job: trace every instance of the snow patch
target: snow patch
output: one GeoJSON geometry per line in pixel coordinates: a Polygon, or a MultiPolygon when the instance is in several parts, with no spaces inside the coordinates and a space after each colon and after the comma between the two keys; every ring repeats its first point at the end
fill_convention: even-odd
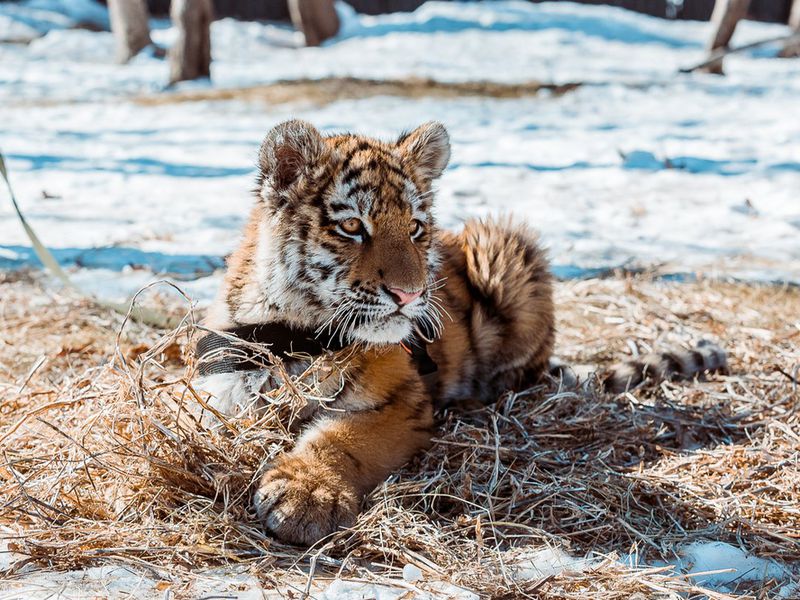
{"type": "Polygon", "coordinates": [[[791,600],[800,597],[800,583],[791,583],[784,586],[778,590],[777,595],[778,598],[787,599],[791,600]]]}
{"type": "Polygon", "coordinates": [[[27,0],[19,4],[22,9],[26,8],[35,11],[47,12],[64,16],[71,20],[74,24],[89,23],[108,28],[109,24],[109,18],[107,8],[95,0],[27,0]]]}
{"type": "Polygon", "coordinates": [[[410,564],[406,564],[403,568],[403,580],[409,583],[414,583],[423,579],[423,574],[421,570],[416,565],[410,564]]]}
{"type": "Polygon", "coordinates": [[[772,579],[780,581],[786,580],[792,575],[789,568],[776,562],[751,555],[740,549],[725,542],[695,542],[683,548],[680,552],[681,560],[674,564],[683,573],[704,573],[718,571],[726,571],[693,576],[692,580],[696,583],[721,589],[740,581],[764,581],[772,579]]]}
{"type": "Polygon", "coordinates": [[[512,567],[513,578],[517,581],[537,580],[552,576],[566,571],[571,572],[582,572],[591,567],[594,561],[584,558],[576,558],[557,548],[545,548],[541,549],[525,551],[516,557],[512,567]]]}
{"type": "Polygon", "coordinates": [[[411,597],[420,600],[448,599],[453,600],[477,600],[478,596],[471,592],[450,584],[442,583],[431,586],[433,591],[427,591],[401,581],[382,584],[367,582],[360,582],[337,579],[315,597],[321,600],[394,600],[411,597]]]}
{"type": "Polygon", "coordinates": [[[776,581],[783,586],[778,593],[778,597],[795,597],[790,594],[796,587],[797,578],[800,577],[800,564],[791,565],[753,555],[733,545],[719,541],[699,541],[685,545],[677,550],[677,558],[669,562],[657,561],[650,564],[641,563],[636,556],[625,556],[621,561],[625,566],[646,568],[653,567],[672,567],[676,573],[688,575],[692,582],[702,587],[725,592],[736,592],[736,586],[745,583],[776,581]]]}
{"type": "Polygon", "coordinates": [[[74,31],[54,29],[38,39],[31,42],[28,48],[30,57],[47,59],[57,52],[69,55],[73,61],[84,62],[93,62],[101,64],[114,64],[114,44],[113,35],[109,32],[95,32],[83,30],[74,31]]]}
{"type": "Polygon", "coordinates": [[[28,0],[18,3],[0,3],[0,41],[27,42],[55,30],[70,29],[80,25],[103,29],[109,29],[108,11],[104,6],[92,0],[28,0]]]}

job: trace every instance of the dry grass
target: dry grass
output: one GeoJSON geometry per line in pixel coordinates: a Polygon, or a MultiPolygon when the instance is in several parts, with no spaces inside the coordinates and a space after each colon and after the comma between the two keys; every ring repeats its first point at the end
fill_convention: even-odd
{"type": "MultiPolygon", "coordinates": [[[[15,532],[11,547],[33,564],[62,570],[117,561],[176,582],[205,565],[246,564],[268,585],[297,580],[313,567],[314,576],[396,577],[404,564],[413,563],[429,575],[476,591],[483,597],[601,598],[706,597],[690,580],[662,570],[630,570],[615,560],[625,553],[668,558],[678,546],[697,539],[721,539],[759,554],[791,561],[800,559],[800,394],[797,381],[800,353],[800,291],[717,283],[672,284],[640,278],[571,282],[558,285],[560,355],[576,362],[608,362],[634,351],[711,337],[729,349],[732,375],[699,382],[671,383],[619,396],[561,390],[556,382],[501,399],[493,406],[475,413],[442,415],[436,445],[371,495],[356,526],[307,553],[272,540],[259,530],[250,507],[251,487],[262,462],[292,442],[285,425],[298,398],[289,393],[276,398],[274,412],[232,420],[222,434],[204,430],[189,411],[196,402],[182,358],[195,331],[190,313],[181,328],[167,334],[128,322],[83,300],[43,289],[33,281],[5,279],[0,285],[0,523],[15,532]],[[511,566],[526,548],[545,546],[607,556],[588,570],[515,583],[511,566]]],[[[765,581],[738,592],[768,597],[776,582],[765,581]]]]}
{"type": "Polygon", "coordinates": [[[236,100],[265,103],[271,105],[300,101],[315,105],[322,105],[341,100],[366,98],[376,96],[394,96],[410,98],[431,97],[435,98],[480,97],[507,99],[535,96],[544,93],[563,95],[579,87],[581,83],[550,84],[537,81],[518,83],[502,83],[486,81],[458,82],[446,82],[425,78],[410,77],[392,80],[380,80],[352,77],[325,77],[317,79],[301,79],[280,81],[273,83],[241,88],[227,88],[184,91],[136,98],[135,102],[144,105],[158,105],[184,102],[236,100]]]}

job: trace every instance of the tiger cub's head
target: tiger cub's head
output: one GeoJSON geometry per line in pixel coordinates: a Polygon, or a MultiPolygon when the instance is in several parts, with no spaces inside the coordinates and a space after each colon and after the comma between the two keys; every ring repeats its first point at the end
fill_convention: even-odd
{"type": "MultiPolygon", "coordinates": [[[[306,316],[319,331],[328,330],[348,341],[395,343],[409,336],[417,324],[436,330],[441,324],[433,293],[438,285],[435,274],[439,259],[434,232],[432,181],[441,175],[450,157],[449,136],[441,123],[427,123],[389,143],[357,135],[324,136],[308,123],[294,120],[280,124],[268,133],[259,152],[258,194],[278,262],[278,276],[285,291],[286,301],[307,306],[306,316]]],[[[279,293],[271,302],[281,302],[279,293]]]]}

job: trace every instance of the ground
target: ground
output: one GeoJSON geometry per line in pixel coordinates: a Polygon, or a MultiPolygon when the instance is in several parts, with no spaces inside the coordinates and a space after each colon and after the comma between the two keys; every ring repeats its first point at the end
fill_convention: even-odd
{"type": "MultiPolygon", "coordinates": [[[[112,63],[113,45],[107,26],[106,10],[90,0],[27,0],[0,4],[0,145],[22,210],[75,282],[99,301],[58,288],[35,270],[39,264],[10,204],[0,198],[0,524],[9,552],[1,562],[0,597],[196,597],[213,594],[260,598],[263,590],[327,597],[396,597],[406,594],[514,597],[524,593],[556,598],[798,596],[798,374],[800,234],[800,120],[794,118],[800,93],[800,62],[774,59],[776,46],[729,57],[726,78],[677,73],[702,58],[709,24],[659,20],[608,7],[555,3],[428,3],[415,13],[363,18],[342,7],[343,33],[322,48],[299,48],[286,26],[225,20],[214,23],[212,80],[166,89],[167,65],[148,51],[124,68],[112,63]],[[557,382],[501,399],[483,412],[441,415],[435,447],[373,493],[357,526],[309,555],[264,537],[250,513],[250,484],[263,459],[292,442],[279,422],[291,414],[292,397],[260,421],[237,420],[225,436],[204,431],[187,412],[197,402],[189,386],[191,319],[172,332],[127,322],[102,301],[125,301],[142,286],[163,279],[178,284],[188,301],[163,284],[141,296],[142,304],[180,316],[190,304],[196,319],[213,296],[252,199],[256,150],[268,127],[293,116],[308,119],[325,132],[352,130],[388,138],[432,118],[447,125],[453,141],[453,159],[437,188],[437,220],[454,229],[467,217],[509,211],[540,229],[558,277],[559,355],[571,361],[605,364],[637,352],[713,338],[731,353],[731,374],[696,382],[672,382],[617,397],[560,389],[557,382]]],[[[747,22],[737,31],[736,44],[786,33],[781,27],[747,22]]],[[[175,36],[166,22],[154,21],[154,40],[168,46],[175,36]]]]}
{"type": "MultiPolygon", "coordinates": [[[[263,424],[290,414],[277,398],[274,416],[233,420],[228,433],[206,432],[188,413],[193,398],[182,356],[191,354],[192,316],[178,330],[166,333],[133,323],[123,326],[121,316],[77,296],[15,275],[0,285],[0,325],[5,333],[0,356],[4,458],[3,525],[19,565],[6,576],[6,585],[49,591],[64,586],[65,578],[36,580],[42,566],[81,574],[83,591],[112,584],[123,573],[149,595],[171,590],[177,598],[211,590],[231,592],[231,581],[252,591],[305,587],[310,567],[318,594],[337,573],[359,598],[354,580],[388,584],[383,593],[447,588],[457,597],[534,593],[550,598],[668,597],[671,590],[702,598],[706,586],[738,596],[791,597],[800,547],[797,367],[800,363],[797,289],[706,281],[689,284],[630,277],[564,282],[557,285],[559,356],[575,363],[605,363],[632,353],[704,339],[718,340],[730,352],[730,374],[702,381],[665,383],[618,396],[564,389],[556,382],[504,398],[481,412],[440,414],[435,446],[372,493],[356,526],[308,553],[275,542],[259,531],[250,507],[250,489],[261,460],[291,443],[286,431],[263,424]],[[422,571],[413,585],[400,576],[405,564],[422,571]]],[[[186,307],[172,303],[160,307],[180,315],[186,307]]]]}

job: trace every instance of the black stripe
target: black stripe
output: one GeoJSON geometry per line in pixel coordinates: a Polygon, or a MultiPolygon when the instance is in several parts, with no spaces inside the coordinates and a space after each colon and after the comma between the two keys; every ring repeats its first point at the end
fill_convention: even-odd
{"type": "Polygon", "coordinates": [[[323,239],[319,239],[318,243],[323,249],[327,250],[332,253],[339,253],[339,247],[335,244],[329,240],[323,239]]]}
{"type": "Polygon", "coordinates": [[[390,171],[403,178],[404,179],[409,179],[408,174],[401,168],[389,162],[384,163],[384,167],[390,171]]]}
{"type": "Polygon", "coordinates": [[[380,412],[391,405],[396,403],[401,398],[397,390],[395,390],[387,396],[379,401],[356,412],[362,412],[375,413],[380,412]]]}
{"type": "Polygon", "coordinates": [[[702,353],[696,350],[689,351],[689,354],[693,361],[696,370],[701,371],[706,368],[706,363],[705,358],[702,353]]]}
{"type": "Polygon", "coordinates": [[[666,375],[673,374],[683,374],[683,367],[682,363],[678,357],[674,354],[670,352],[666,352],[662,354],[662,359],[666,361],[668,367],[666,375]]]}
{"type": "Polygon", "coordinates": [[[325,211],[319,213],[319,218],[318,222],[320,228],[332,227],[337,226],[338,222],[331,218],[325,211]]]}
{"type": "Polygon", "coordinates": [[[402,187],[390,181],[386,180],[382,184],[390,188],[398,195],[401,202],[403,201],[402,196],[404,191],[402,187]]]}
{"type": "Polygon", "coordinates": [[[494,321],[504,328],[508,326],[510,322],[509,316],[504,314],[499,311],[494,301],[476,287],[465,273],[464,281],[467,291],[474,303],[478,305],[484,312],[487,318],[494,321]]]}
{"type": "Polygon", "coordinates": [[[419,420],[423,415],[425,411],[428,407],[428,403],[427,398],[419,401],[417,405],[414,408],[411,414],[409,415],[408,420],[419,420]]]}
{"type": "MultiPolygon", "coordinates": [[[[295,354],[321,355],[328,351],[338,351],[350,346],[329,330],[318,332],[311,329],[293,327],[293,325],[277,322],[259,324],[245,325],[225,330],[226,336],[212,331],[200,339],[196,346],[196,354],[199,360],[198,371],[201,376],[242,371],[260,370],[269,367],[269,358],[265,352],[241,342],[269,345],[269,353],[285,359],[295,354]],[[202,360],[208,355],[214,353],[215,360],[202,360]]],[[[408,378],[386,398],[383,403],[370,408],[370,410],[378,410],[401,399],[402,386],[413,386],[415,380],[408,378]]],[[[425,352],[428,362],[422,361],[412,354],[412,358],[419,375],[435,372],[436,366],[425,352]]],[[[320,308],[320,303],[312,298],[305,298],[313,308],[320,308]]],[[[412,339],[409,343],[425,346],[422,342],[412,339]]]]}
{"type": "Polygon", "coordinates": [[[342,163],[341,167],[341,171],[346,171],[350,164],[352,160],[354,155],[353,154],[349,154],[344,160],[342,163]]]}
{"type": "Polygon", "coordinates": [[[329,205],[329,209],[334,212],[346,210],[353,210],[353,208],[350,204],[342,202],[333,202],[329,205]]]}
{"type": "Polygon", "coordinates": [[[353,463],[356,469],[360,471],[362,470],[362,463],[355,455],[345,448],[341,448],[341,452],[350,459],[353,463]]]}
{"type": "Polygon", "coordinates": [[[371,191],[373,187],[372,185],[363,182],[355,185],[348,191],[347,196],[352,197],[360,193],[371,191]]]}
{"type": "Polygon", "coordinates": [[[648,377],[651,371],[651,365],[641,361],[631,360],[626,363],[630,368],[630,373],[624,373],[621,375],[629,380],[629,384],[632,385],[638,384],[638,382],[648,377]],[[638,377],[640,379],[635,379],[634,377],[638,377]]]}
{"type": "Polygon", "coordinates": [[[359,168],[353,168],[346,172],[343,176],[341,181],[343,185],[348,185],[354,180],[360,177],[363,173],[363,169],[359,168]]]}
{"type": "Polygon", "coordinates": [[[372,146],[371,150],[381,155],[385,162],[387,158],[392,160],[395,156],[387,150],[379,146],[372,146]]]}
{"type": "Polygon", "coordinates": [[[322,279],[327,279],[332,275],[334,271],[334,267],[327,264],[311,263],[312,267],[322,275],[322,279]]]}

